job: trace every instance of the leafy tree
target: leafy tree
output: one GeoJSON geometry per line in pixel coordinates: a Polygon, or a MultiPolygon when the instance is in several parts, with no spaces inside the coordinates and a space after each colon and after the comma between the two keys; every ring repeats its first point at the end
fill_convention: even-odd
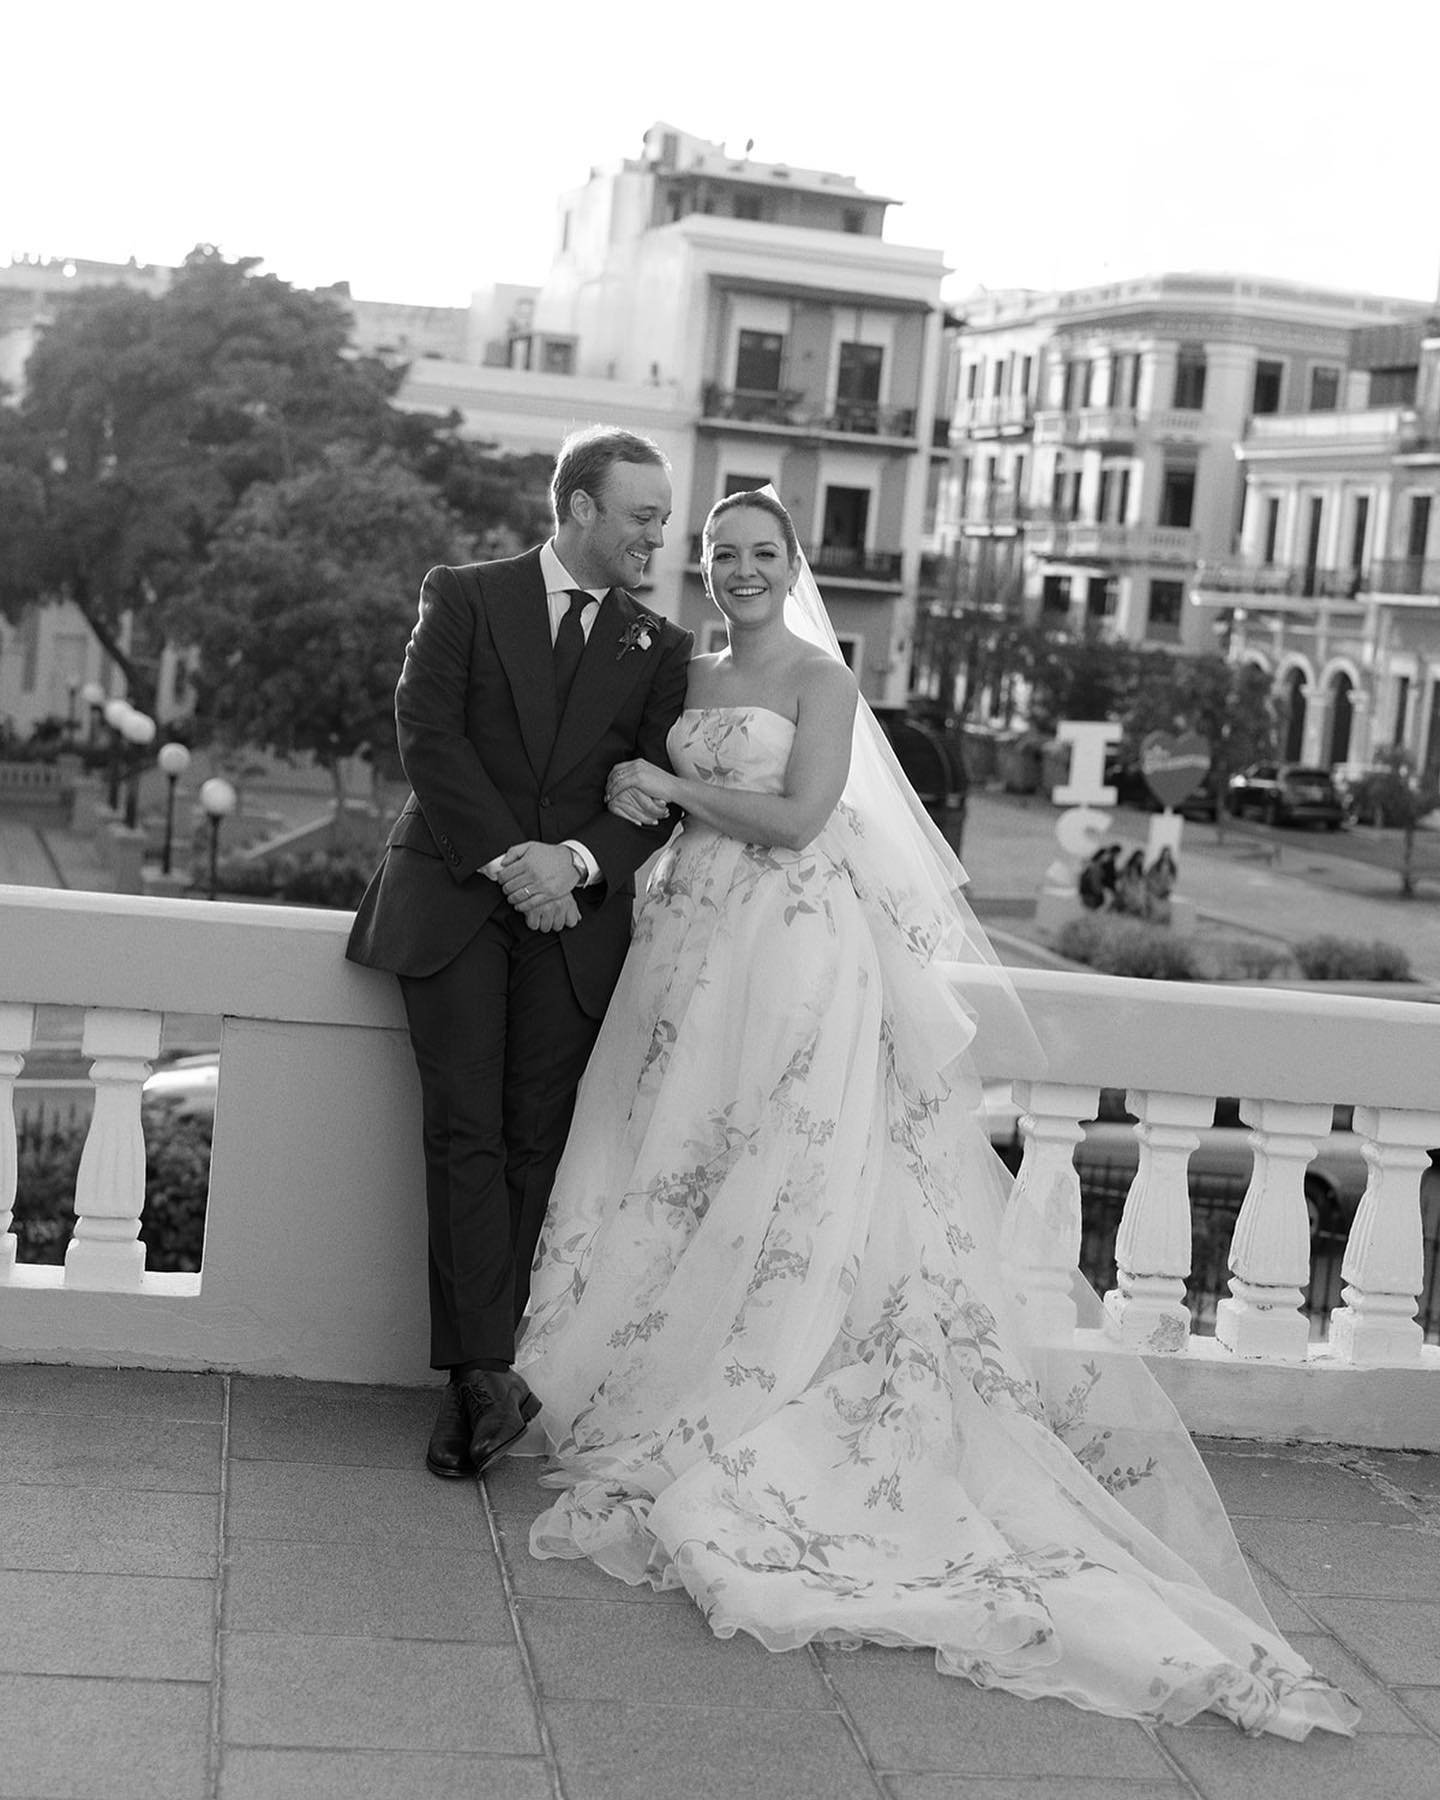
{"type": "Polygon", "coordinates": [[[198,649],[197,713],[200,724],[231,744],[258,743],[283,752],[309,751],[332,776],[340,820],[343,795],[341,761],[356,754],[374,755],[393,744],[393,692],[415,611],[420,574],[436,563],[464,559],[466,544],[458,522],[429,486],[386,449],[365,457],[341,448],[319,466],[275,482],[256,482],[216,535],[191,597],[174,608],[176,632],[198,649]]]}
{"type": "Polygon", "coordinates": [[[1231,773],[1274,753],[1276,730],[1269,675],[1252,663],[1232,663],[1215,654],[1183,657],[1159,650],[1143,654],[1142,675],[1122,716],[1128,741],[1136,750],[1151,732],[1198,732],[1210,745],[1211,765],[1222,790],[1231,773]]]}

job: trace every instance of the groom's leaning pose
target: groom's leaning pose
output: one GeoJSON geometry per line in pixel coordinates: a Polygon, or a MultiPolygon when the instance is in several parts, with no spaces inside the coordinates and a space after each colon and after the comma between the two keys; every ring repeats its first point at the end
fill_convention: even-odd
{"type": "Polygon", "coordinates": [[[641,756],[668,768],[665,740],[683,705],[693,635],[643,610],[626,590],[661,544],[672,500],[666,458],[648,437],[595,426],[565,441],[551,483],[555,537],[514,559],[429,571],[396,693],[397,743],[412,791],[388,837],[384,859],[361,901],[346,954],[354,961],[399,975],[421,1085],[428,1220],[432,1366],[450,1371],[426,1462],[441,1477],[474,1475],[519,1436],[540,1405],[512,1368],[516,1326],[527,1304],[531,1263],[581,1075],[628,946],[635,870],[669,835],[668,819],[642,830],[605,810],[605,777],[616,762],[641,756]]]}

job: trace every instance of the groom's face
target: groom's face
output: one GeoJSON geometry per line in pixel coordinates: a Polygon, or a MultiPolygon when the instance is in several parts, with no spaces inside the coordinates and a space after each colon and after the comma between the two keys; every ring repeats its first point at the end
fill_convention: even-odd
{"type": "Polygon", "coordinates": [[[618,462],[611,465],[597,495],[591,496],[592,505],[582,530],[583,552],[594,577],[585,585],[633,586],[643,578],[650,556],[664,545],[664,526],[670,516],[671,490],[667,472],[659,464],[618,462]]]}

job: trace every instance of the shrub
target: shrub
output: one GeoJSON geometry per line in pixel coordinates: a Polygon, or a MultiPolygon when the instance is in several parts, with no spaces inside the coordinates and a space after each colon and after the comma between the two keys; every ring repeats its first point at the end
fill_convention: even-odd
{"type": "Polygon", "coordinates": [[[350,849],[315,851],[304,855],[282,852],[258,858],[234,858],[220,862],[217,872],[217,891],[232,897],[276,898],[298,904],[349,910],[357,905],[377,861],[375,855],[350,849]]]}
{"type": "Polygon", "coordinates": [[[1260,981],[1268,979],[1293,961],[1293,952],[1286,946],[1252,940],[1233,939],[1216,946],[1214,953],[1219,978],[1243,981],[1260,981]]]}
{"type": "MultiPolygon", "coordinates": [[[[147,1267],[153,1271],[196,1271],[201,1265],[206,1197],[208,1190],[212,1120],[210,1116],[181,1114],[173,1104],[146,1102],[141,1113],[146,1152],[146,1191],[139,1235],[147,1250],[147,1267]]],[[[14,1224],[21,1262],[61,1263],[74,1228],[73,1199],[77,1172],[89,1122],[81,1122],[18,1133],[18,1174],[14,1224]]]]}
{"type": "Polygon", "coordinates": [[[1085,918],[1068,921],[1059,934],[1057,946],[1061,954],[1104,973],[1152,979],[1195,980],[1200,976],[1194,951],[1184,939],[1175,937],[1166,928],[1126,919],[1085,918]]]}
{"type": "Polygon", "coordinates": [[[1413,977],[1408,957],[1402,949],[1381,940],[1366,941],[1321,934],[1294,945],[1294,955],[1303,977],[1314,980],[1387,981],[1408,981],[1413,977]]]}

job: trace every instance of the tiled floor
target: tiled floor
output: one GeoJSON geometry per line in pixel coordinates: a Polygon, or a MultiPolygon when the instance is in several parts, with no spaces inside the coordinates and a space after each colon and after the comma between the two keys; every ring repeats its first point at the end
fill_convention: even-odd
{"type": "Polygon", "coordinates": [[[1280,1627],[1366,1709],[1358,1739],[1250,1742],[1217,1720],[1159,1732],[940,1678],[927,1654],[877,1649],[769,1654],[747,1637],[717,1642],[686,1598],[623,1588],[586,1565],[533,1561],[525,1548],[529,1522],[544,1501],[535,1459],[508,1459],[480,1484],[435,1482],[419,1463],[434,1394],[207,1375],[0,1365],[0,1794],[11,1800],[395,1800],[451,1794],[477,1800],[1033,1800],[1225,1800],[1248,1796],[1440,1798],[1440,1459],[1314,1447],[1207,1446],[1207,1458],[1280,1627]]]}

